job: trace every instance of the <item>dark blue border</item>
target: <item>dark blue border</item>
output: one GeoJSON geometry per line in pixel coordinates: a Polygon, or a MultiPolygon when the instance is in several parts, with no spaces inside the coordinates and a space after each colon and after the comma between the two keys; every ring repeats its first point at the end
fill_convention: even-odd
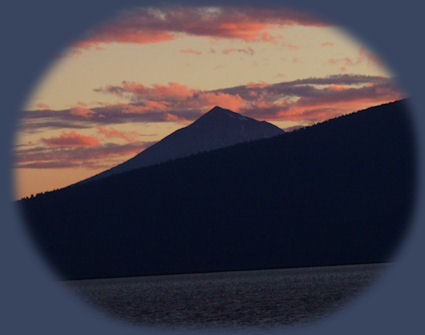
{"type": "MultiPolygon", "coordinates": [[[[103,334],[134,334],[163,333],[158,331],[130,327],[105,317],[73,297],[56,281],[54,275],[40,257],[23,229],[18,212],[11,202],[13,198],[13,177],[11,173],[11,151],[16,124],[20,109],[31,89],[63,46],[75,39],[85,30],[95,23],[113,14],[115,9],[150,2],[126,0],[117,1],[105,0],[94,0],[54,1],[48,0],[28,1],[10,0],[1,2],[0,9],[0,50],[1,151],[2,155],[0,181],[0,225],[1,287],[0,302],[2,309],[0,327],[3,334],[103,334]]],[[[398,76],[399,83],[412,97],[413,116],[416,129],[419,152],[419,174],[416,207],[412,215],[412,227],[398,252],[395,264],[366,292],[343,310],[323,321],[305,328],[294,328],[288,333],[311,334],[416,334],[425,333],[424,319],[425,279],[423,261],[425,245],[425,236],[423,196],[424,191],[423,166],[425,155],[425,114],[421,111],[425,105],[424,76],[425,47],[422,33],[425,29],[423,7],[419,1],[405,0],[400,2],[372,0],[338,1],[325,0],[261,1],[244,1],[230,0],[234,4],[256,4],[262,6],[284,5],[300,9],[305,8],[347,28],[351,33],[372,48],[398,76]]],[[[213,1],[184,1],[184,3],[209,4],[213,1]]]]}

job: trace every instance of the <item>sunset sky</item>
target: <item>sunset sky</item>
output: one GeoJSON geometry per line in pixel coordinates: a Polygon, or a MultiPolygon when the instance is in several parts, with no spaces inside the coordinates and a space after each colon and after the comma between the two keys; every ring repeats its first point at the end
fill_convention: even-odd
{"type": "Polygon", "coordinates": [[[223,7],[219,8],[173,7],[131,9],[121,13],[104,25],[96,27],[67,49],[59,51],[56,61],[35,88],[23,109],[20,127],[17,132],[15,150],[16,198],[65,186],[98,173],[128,159],[175,130],[187,125],[216,105],[220,106],[259,120],[266,120],[284,129],[311,124],[374,105],[396,100],[404,97],[392,75],[368,48],[328,22],[307,14],[285,10],[223,7]]]}

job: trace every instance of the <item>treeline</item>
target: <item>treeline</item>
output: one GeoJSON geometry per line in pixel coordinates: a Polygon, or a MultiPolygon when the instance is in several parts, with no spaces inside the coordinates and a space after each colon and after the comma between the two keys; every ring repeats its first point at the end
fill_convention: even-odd
{"type": "Polygon", "coordinates": [[[388,261],[407,224],[413,198],[415,169],[414,141],[406,101],[399,101],[337,118],[320,124],[268,139],[250,142],[153,166],[44,194],[19,202],[27,219],[27,225],[39,243],[43,252],[63,277],[67,279],[250,269],[377,262],[388,261]]]}

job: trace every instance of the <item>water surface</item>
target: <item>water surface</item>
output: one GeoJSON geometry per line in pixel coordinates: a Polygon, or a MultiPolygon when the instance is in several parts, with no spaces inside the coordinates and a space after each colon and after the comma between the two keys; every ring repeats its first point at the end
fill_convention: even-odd
{"type": "Polygon", "coordinates": [[[87,301],[100,307],[111,315],[130,322],[147,326],[163,326],[176,328],[235,327],[257,327],[266,328],[304,323],[318,319],[341,307],[372,281],[374,277],[382,271],[386,265],[382,264],[371,264],[367,265],[356,265],[252,271],[223,272],[217,273],[152,276],[112,279],[102,279],[71,281],[66,283],[87,301]]]}

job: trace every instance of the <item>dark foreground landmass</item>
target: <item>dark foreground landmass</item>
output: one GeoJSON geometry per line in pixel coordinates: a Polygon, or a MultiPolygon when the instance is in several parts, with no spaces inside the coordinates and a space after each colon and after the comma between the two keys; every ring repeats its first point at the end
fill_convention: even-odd
{"type": "Polygon", "coordinates": [[[238,328],[249,327],[267,328],[298,325],[317,320],[341,308],[359,293],[387,267],[383,263],[382,264],[360,265],[274,270],[232,272],[144,277],[71,281],[66,284],[84,300],[92,304],[112,316],[138,325],[174,328],[190,328],[194,329],[205,328],[228,327],[238,328]]]}
{"type": "Polygon", "coordinates": [[[26,219],[26,223],[46,257],[64,278],[71,279],[261,269],[383,262],[389,260],[407,225],[414,194],[415,169],[414,142],[406,101],[398,101],[337,118],[317,125],[282,135],[196,155],[44,194],[19,202],[26,219]]]}

